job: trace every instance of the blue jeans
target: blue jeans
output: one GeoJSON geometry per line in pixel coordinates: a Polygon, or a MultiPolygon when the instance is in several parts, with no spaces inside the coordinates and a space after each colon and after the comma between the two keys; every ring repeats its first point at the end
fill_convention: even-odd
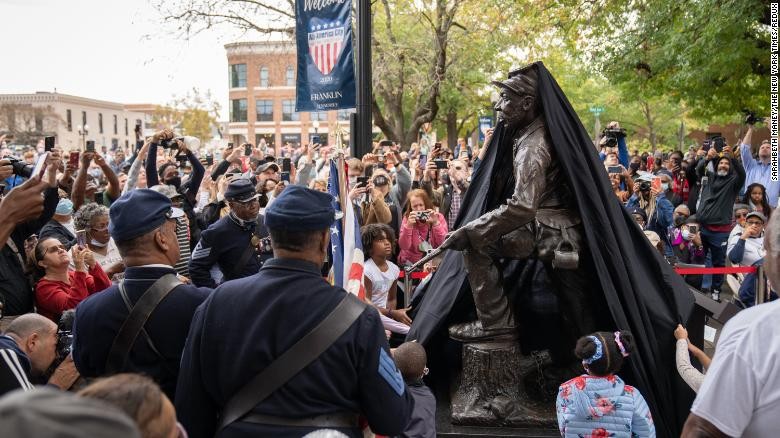
{"type": "MultiPolygon", "coordinates": [[[[729,233],[721,232],[713,232],[703,227],[701,229],[701,237],[705,252],[707,255],[711,256],[712,263],[712,267],[724,267],[726,254],[727,244],[729,233]]],[[[720,291],[724,278],[723,274],[712,275],[712,280],[711,289],[720,291]]]]}

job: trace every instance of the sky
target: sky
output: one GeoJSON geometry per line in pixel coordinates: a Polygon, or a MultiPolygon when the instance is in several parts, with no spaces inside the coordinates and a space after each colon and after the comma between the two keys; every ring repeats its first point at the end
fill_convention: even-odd
{"type": "Polygon", "coordinates": [[[220,120],[226,120],[228,113],[228,69],[224,45],[238,40],[237,33],[224,29],[199,35],[186,42],[172,35],[148,0],[0,0],[2,55],[0,74],[0,93],[33,93],[37,91],[55,91],[66,94],[123,103],[144,103],[163,104],[195,87],[202,91],[210,90],[222,107],[220,120]]]}

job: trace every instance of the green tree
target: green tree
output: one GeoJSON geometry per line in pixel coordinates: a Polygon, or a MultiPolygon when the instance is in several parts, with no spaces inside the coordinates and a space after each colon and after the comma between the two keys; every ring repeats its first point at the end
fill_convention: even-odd
{"type": "Polygon", "coordinates": [[[220,107],[219,103],[215,100],[209,90],[203,94],[196,88],[194,88],[185,95],[180,97],[174,96],[171,102],[167,105],[157,107],[152,116],[152,124],[156,130],[170,128],[177,130],[181,134],[195,137],[207,142],[212,136],[212,129],[217,126],[217,119],[220,107]]]}

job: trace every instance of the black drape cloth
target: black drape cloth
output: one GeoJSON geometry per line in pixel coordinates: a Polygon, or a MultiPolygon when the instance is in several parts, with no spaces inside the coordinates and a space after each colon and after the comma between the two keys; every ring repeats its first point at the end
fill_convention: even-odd
{"type": "MultiPolygon", "coordinates": [[[[556,81],[540,61],[529,67],[537,70],[537,101],[542,106],[548,134],[578,206],[585,232],[587,251],[580,257],[587,263],[593,283],[590,289],[604,295],[598,299],[609,309],[597,322],[599,330],[629,329],[635,337],[635,351],[621,372],[628,382],[639,388],[649,405],[660,437],[678,437],[694,395],[682,382],[676,371],[674,329],[678,323],[687,321],[693,309],[694,299],[683,280],[650,244],[642,232],[614,195],[604,167],[588,134],[556,81]]],[[[442,331],[460,316],[451,314],[454,308],[458,312],[471,298],[462,255],[458,252],[447,251],[436,273],[416,300],[418,304],[407,340],[415,339],[425,345],[433,339],[441,339],[442,331]]],[[[511,133],[500,123],[496,128],[484,161],[472,178],[472,183],[462,205],[456,227],[466,224],[507,199],[513,190],[511,133]]]]}

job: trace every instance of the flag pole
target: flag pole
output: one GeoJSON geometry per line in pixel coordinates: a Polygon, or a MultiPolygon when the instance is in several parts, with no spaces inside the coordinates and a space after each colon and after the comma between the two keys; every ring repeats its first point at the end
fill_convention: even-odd
{"type": "MultiPolygon", "coordinates": [[[[349,202],[347,182],[345,175],[345,150],[343,144],[343,132],[339,123],[337,121],[334,132],[336,146],[335,150],[336,156],[336,167],[338,170],[339,198],[339,202],[341,206],[341,210],[346,213],[346,202],[349,202]]],[[[346,230],[346,214],[341,217],[342,230],[346,230]]]]}

